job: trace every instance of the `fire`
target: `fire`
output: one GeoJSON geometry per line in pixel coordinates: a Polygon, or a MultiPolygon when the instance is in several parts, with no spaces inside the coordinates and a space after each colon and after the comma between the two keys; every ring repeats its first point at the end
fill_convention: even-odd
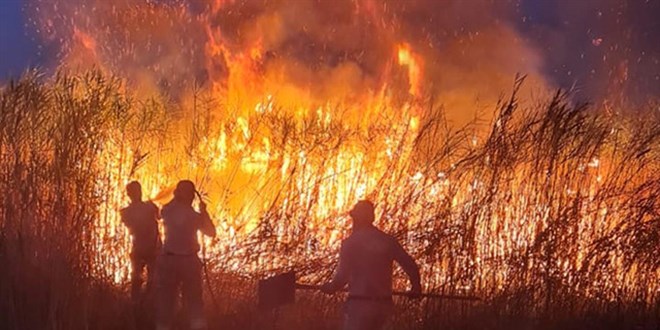
{"type": "Polygon", "coordinates": [[[418,96],[420,92],[421,84],[422,61],[420,57],[412,51],[409,44],[403,43],[398,46],[398,63],[403,66],[406,66],[408,71],[409,93],[414,96],[418,96]]]}
{"type": "MultiPolygon", "coordinates": [[[[430,285],[442,286],[450,280],[454,289],[467,288],[492,291],[507,285],[509,269],[495,262],[513,258],[535,246],[538,236],[552,224],[552,211],[574,196],[586,196],[584,205],[574,205],[575,259],[559,258],[552,267],[567,281],[599,236],[620,224],[619,203],[597,201],[598,192],[608,181],[607,160],[591,155],[612,150],[591,150],[588,158],[572,164],[580,176],[565,167],[559,170],[575,175],[574,181],[561,181],[551,188],[557,196],[545,196],[531,179],[562,177],[551,172],[539,176],[537,165],[520,160],[500,182],[489,181],[490,155],[479,165],[463,165],[487,153],[481,131],[471,133],[465,143],[454,143],[453,131],[438,126],[441,114],[428,118],[439,104],[422,104],[419,97],[428,91],[447,100],[452,116],[474,106],[473,99],[496,101],[500,93],[509,88],[511,77],[519,69],[535,72],[534,52],[516,45],[499,45],[488,31],[451,41],[442,54],[418,41],[407,43],[395,29],[398,22],[374,1],[356,1],[348,19],[330,27],[306,16],[312,6],[331,6],[335,3],[295,1],[277,10],[242,7],[235,1],[214,0],[195,10],[182,6],[141,5],[136,8],[98,2],[99,9],[87,14],[99,15],[100,27],[75,18],[72,39],[84,46],[91,61],[123,74],[127,83],[158,91],[153,104],[145,101],[127,114],[125,125],[103,144],[101,168],[106,175],[98,187],[107,197],[99,212],[97,260],[118,283],[127,279],[130,237],[119,222],[118,211],[126,202],[124,184],[139,179],[147,196],[161,206],[170,199],[173,185],[182,178],[193,179],[204,195],[218,229],[218,239],[204,241],[204,255],[222,260],[230,271],[254,273],[333,254],[347,229],[346,210],[359,199],[369,198],[377,202],[383,226],[402,235],[419,255],[434,247],[433,237],[449,237],[472,223],[467,235],[449,243],[422,262],[430,285]],[[249,252],[267,243],[290,248],[294,261],[263,253],[254,258],[249,252]],[[478,47],[478,41],[486,44],[487,54],[503,52],[482,59],[464,58],[465,47],[478,47]],[[509,63],[511,46],[527,60],[523,63],[509,63]],[[135,20],[123,25],[128,12],[141,19],[143,10],[152,21],[135,20]],[[396,72],[405,70],[407,82],[397,82],[396,72]],[[427,140],[418,139],[420,133],[429,134],[430,127],[436,130],[427,140]],[[486,90],[478,98],[466,91],[473,89],[486,90]],[[477,202],[490,201],[486,210],[478,208],[477,202]],[[482,70],[463,69],[476,62],[482,70]],[[113,42],[123,47],[98,48],[113,42]],[[444,89],[432,90],[431,79],[444,89]],[[437,60],[445,55],[454,61],[437,60]],[[428,153],[443,156],[427,159],[428,153]],[[455,273],[466,273],[469,281],[455,273]]],[[[597,284],[611,289],[632,285],[623,274],[616,274],[597,284]]],[[[534,254],[526,267],[534,270],[541,257],[534,254]]],[[[513,33],[494,24],[494,35],[513,33]]]]}
{"type": "Polygon", "coordinates": [[[97,58],[97,44],[93,37],[77,28],[74,28],[74,38],[80,40],[85,49],[89,50],[92,54],[93,58],[97,58]]]}
{"type": "MultiPolygon", "coordinates": [[[[221,231],[217,242],[206,241],[207,253],[216,253],[253,234],[262,224],[264,215],[273,212],[298,223],[304,222],[318,243],[329,248],[337,245],[345,230],[334,223],[337,216],[344,213],[357,200],[372,196],[384,174],[394,166],[403,169],[412,151],[412,140],[419,127],[419,118],[413,115],[417,110],[408,103],[399,109],[399,118],[392,122],[372,122],[387,131],[374,137],[366,149],[360,140],[370,134],[361,121],[354,122],[351,118],[334,117],[331,105],[311,109],[302,107],[292,113],[278,106],[277,99],[267,96],[265,101],[239,108],[236,115],[221,116],[208,125],[213,129],[194,146],[192,161],[185,162],[185,154],[176,152],[187,146],[180,141],[159,137],[152,141],[145,141],[144,148],[156,148],[155,157],[148,159],[132,172],[136,152],[129,147],[121,147],[121,135],[106,145],[104,166],[108,176],[110,198],[103,208],[103,237],[121,237],[124,251],[128,251],[128,238],[120,225],[117,212],[126,201],[122,186],[130,180],[141,180],[147,197],[162,205],[171,198],[171,187],[177,180],[188,177],[193,178],[210,202],[210,210],[221,231]],[[287,215],[273,209],[274,204],[282,210],[306,210],[305,213],[287,215]],[[346,131],[336,137],[337,130],[346,131]],[[314,148],[330,148],[323,152],[314,148]],[[300,140],[281,140],[287,137],[300,140]]],[[[393,113],[391,101],[379,98],[371,101],[377,108],[366,111],[375,112],[383,107],[393,113]]],[[[118,282],[126,277],[127,267],[118,260],[121,269],[112,268],[118,282]]],[[[174,131],[167,136],[175,136],[187,133],[174,131]]],[[[107,250],[106,244],[99,244],[99,251],[107,250]]],[[[243,264],[237,269],[248,270],[243,264]]],[[[284,227],[278,230],[290,230],[284,227]]]]}

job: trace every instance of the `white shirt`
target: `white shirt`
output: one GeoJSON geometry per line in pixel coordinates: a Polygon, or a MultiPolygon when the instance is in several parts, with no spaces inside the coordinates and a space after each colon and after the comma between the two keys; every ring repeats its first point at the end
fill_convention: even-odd
{"type": "Polygon", "coordinates": [[[209,218],[207,213],[200,213],[194,210],[191,206],[173,201],[164,206],[161,212],[165,231],[165,239],[163,245],[163,250],[165,254],[185,255],[194,255],[199,251],[200,247],[198,242],[197,231],[200,230],[204,231],[206,226],[207,228],[209,223],[213,232],[215,230],[209,218]]]}

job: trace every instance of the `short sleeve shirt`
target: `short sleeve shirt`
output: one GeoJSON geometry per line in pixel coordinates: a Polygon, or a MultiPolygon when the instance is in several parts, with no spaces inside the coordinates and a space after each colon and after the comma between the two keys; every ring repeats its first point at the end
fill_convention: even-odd
{"type": "Polygon", "coordinates": [[[127,227],[133,239],[132,253],[142,256],[151,256],[157,254],[161,243],[159,234],[157,221],[158,217],[158,207],[154,204],[150,202],[141,202],[137,203],[132,203],[127,207],[120,211],[122,221],[127,227]]]}
{"type": "Polygon", "coordinates": [[[175,202],[171,202],[163,207],[162,215],[165,231],[165,238],[162,250],[166,253],[178,255],[192,255],[197,253],[200,248],[198,241],[197,232],[201,228],[202,220],[202,215],[190,206],[175,202]]]}
{"type": "Polygon", "coordinates": [[[352,233],[342,244],[340,255],[340,268],[337,275],[347,279],[349,294],[355,296],[378,297],[387,297],[392,295],[392,281],[393,263],[397,255],[405,252],[395,238],[374,227],[352,233]]]}

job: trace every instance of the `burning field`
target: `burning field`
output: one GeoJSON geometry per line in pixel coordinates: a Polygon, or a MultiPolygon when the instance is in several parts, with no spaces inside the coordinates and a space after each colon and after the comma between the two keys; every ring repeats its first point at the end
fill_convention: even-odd
{"type": "MultiPolygon", "coordinates": [[[[125,183],[140,180],[146,197],[160,206],[170,200],[177,180],[194,180],[208,205],[218,237],[203,240],[205,293],[211,329],[334,329],[339,325],[340,300],[312,293],[299,295],[299,302],[280,311],[278,317],[255,310],[256,280],[294,269],[309,283],[322,283],[333,274],[340,242],[350,233],[348,210],[360,198],[376,202],[377,226],[397,237],[420,264],[425,292],[481,297],[479,302],[397,300],[394,329],[605,328],[652,328],[660,325],[660,116],[656,94],[640,102],[630,102],[629,64],[614,52],[599,65],[606,69],[607,97],[595,96],[591,103],[580,102],[575,89],[561,89],[543,73],[544,55],[505,19],[514,16],[513,2],[395,1],[211,1],[28,1],[25,9],[45,51],[55,53],[46,68],[9,81],[0,88],[0,227],[0,326],[10,329],[134,328],[128,294],[130,235],[119,219],[119,209],[127,204],[125,183]]],[[[395,287],[406,289],[405,277],[397,270],[395,287]]]]}

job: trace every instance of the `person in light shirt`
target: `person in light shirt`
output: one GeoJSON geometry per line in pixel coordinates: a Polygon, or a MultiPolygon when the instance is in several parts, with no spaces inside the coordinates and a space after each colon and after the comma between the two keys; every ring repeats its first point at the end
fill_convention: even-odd
{"type": "Polygon", "coordinates": [[[157,330],[171,329],[178,293],[179,286],[181,286],[184,303],[190,323],[190,329],[206,329],[207,325],[203,308],[202,291],[201,262],[197,254],[200,249],[197,235],[198,231],[209,237],[215,237],[216,230],[206,209],[206,204],[200,200],[198,213],[192,206],[196,191],[194,184],[188,180],[182,180],[176,186],[173,200],[164,206],[161,212],[165,231],[165,237],[161,254],[158,259],[157,268],[157,287],[158,293],[157,316],[157,330]]]}
{"type": "Polygon", "coordinates": [[[120,210],[121,220],[123,224],[127,227],[132,237],[132,246],[130,255],[131,265],[131,299],[136,306],[141,304],[145,295],[142,291],[143,277],[143,273],[146,267],[147,273],[146,293],[151,293],[154,277],[156,260],[161,248],[161,241],[158,229],[159,210],[155,204],[149,201],[146,202],[142,200],[142,191],[140,183],[136,181],[132,181],[126,185],[126,191],[127,195],[131,201],[128,206],[120,210]]]}
{"type": "Polygon", "coordinates": [[[409,277],[412,286],[410,297],[419,297],[421,293],[421,282],[419,268],[415,261],[402,247],[395,238],[381,231],[373,225],[375,217],[373,204],[369,201],[359,201],[349,213],[353,221],[353,233],[342,242],[339,259],[339,264],[333,279],[321,287],[321,291],[331,295],[348,285],[349,296],[344,309],[344,330],[375,330],[383,328],[392,311],[392,283],[393,261],[397,262],[409,277]]]}

